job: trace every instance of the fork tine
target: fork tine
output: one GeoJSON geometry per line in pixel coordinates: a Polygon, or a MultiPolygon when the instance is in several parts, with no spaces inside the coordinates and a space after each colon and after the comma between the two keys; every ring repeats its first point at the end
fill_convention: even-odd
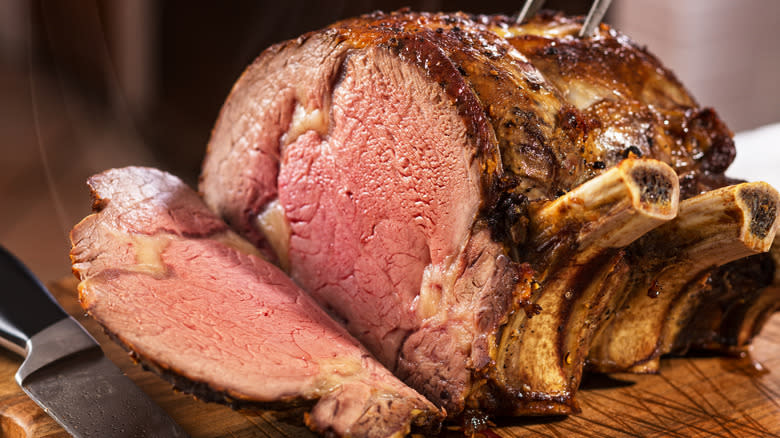
{"type": "Polygon", "coordinates": [[[528,18],[532,16],[541,8],[545,1],[546,0],[526,0],[515,21],[515,23],[519,25],[528,18]]]}
{"type": "Polygon", "coordinates": [[[592,36],[596,28],[602,20],[612,0],[594,0],[594,1],[582,27],[579,33],[579,37],[582,38],[592,36]]]}

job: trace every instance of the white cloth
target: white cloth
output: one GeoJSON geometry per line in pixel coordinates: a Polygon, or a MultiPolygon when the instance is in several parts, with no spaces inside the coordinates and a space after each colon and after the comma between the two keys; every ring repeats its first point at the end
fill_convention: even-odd
{"type": "Polygon", "coordinates": [[[730,177],[744,179],[748,181],[765,181],[780,190],[780,122],[751,130],[735,134],[735,142],[737,153],[735,160],[726,173],[730,177]]]}

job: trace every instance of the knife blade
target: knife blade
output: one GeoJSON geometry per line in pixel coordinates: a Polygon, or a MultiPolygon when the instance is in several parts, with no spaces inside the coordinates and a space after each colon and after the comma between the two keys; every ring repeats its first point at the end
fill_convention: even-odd
{"type": "Polygon", "coordinates": [[[95,339],[74,319],[65,312],[46,289],[23,264],[0,245],[0,274],[5,290],[0,296],[0,345],[18,353],[25,358],[15,377],[17,382],[26,393],[69,433],[75,437],[187,437],[186,432],[104,355],[95,339]]]}

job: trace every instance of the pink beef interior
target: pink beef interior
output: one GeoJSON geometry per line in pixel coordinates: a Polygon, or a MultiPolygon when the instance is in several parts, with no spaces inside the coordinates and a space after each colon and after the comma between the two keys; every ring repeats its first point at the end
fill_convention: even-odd
{"type": "Polygon", "coordinates": [[[125,168],[106,172],[89,179],[100,211],[86,218],[72,230],[74,271],[81,277],[80,298],[85,309],[140,358],[161,371],[208,385],[209,390],[235,400],[253,402],[280,402],[323,398],[311,417],[314,429],[361,435],[366,424],[387,435],[406,430],[416,417],[437,416],[437,411],[429,402],[396,379],[280,270],[256,255],[256,250],[213,215],[194,192],[174,177],[153,169],[125,168]],[[385,409],[390,416],[363,417],[375,409],[385,409]],[[394,406],[384,406],[387,400],[395,400],[394,406]]]}
{"type": "Polygon", "coordinates": [[[213,382],[214,387],[255,399],[271,401],[295,397],[302,386],[311,388],[311,397],[316,393],[321,361],[339,357],[360,362],[361,357],[354,343],[337,327],[283,274],[259,258],[243,254],[215,240],[171,240],[161,254],[161,262],[173,269],[158,276],[132,272],[134,261],[110,260],[117,268],[106,270],[90,278],[82,290],[82,299],[94,315],[104,315],[110,331],[123,334],[125,341],[145,355],[176,370],[185,370],[192,380],[213,382]],[[110,299],[94,295],[111,293],[110,299]],[[124,289],[132,290],[133,294],[123,293],[124,289]],[[217,365],[221,372],[213,373],[217,365]]]}
{"type": "Polygon", "coordinates": [[[475,245],[473,229],[482,200],[484,160],[490,152],[476,145],[489,133],[483,111],[475,106],[474,96],[451,61],[431,47],[416,61],[405,59],[383,45],[356,46],[343,41],[337,32],[322,31],[273,47],[262,54],[235,84],[215,126],[204,164],[200,187],[206,203],[234,228],[264,250],[272,246],[292,277],[389,369],[454,415],[462,411],[474,374],[489,366],[488,342],[511,305],[517,274],[516,267],[500,261],[501,245],[482,236],[475,245]],[[262,219],[273,213],[283,226],[268,230],[262,219]],[[424,70],[423,63],[436,64],[441,83],[424,70]],[[462,273],[481,272],[489,280],[474,282],[462,273]]]}
{"type": "Polygon", "coordinates": [[[354,334],[389,367],[394,368],[403,339],[421,323],[415,308],[424,270],[431,264],[442,265],[451,261],[466,240],[479,203],[477,170],[473,165],[473,148],[466,147],[466,130],[439,87],[434,88],[416,67],[400,62],[380,48],[350,54],[345,61],[343,78],[333,90],[329,129],[325,136],[310,130],[284,148],[279,176],[279,199],[291,226],[289,257],[292,277],[316,298],[344,320],[350,332],[354,334]]]}

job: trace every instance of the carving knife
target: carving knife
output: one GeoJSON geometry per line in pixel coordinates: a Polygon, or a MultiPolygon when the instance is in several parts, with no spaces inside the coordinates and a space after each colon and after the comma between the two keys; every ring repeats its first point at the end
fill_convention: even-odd
{"type": "Polygon", "coordinates": [[[26,358],[14,377],[22,389],[69,433],[75,437],[185,437],[189,436],[177,424],[106,357],[93,337],[58,305],[51,295],[20,261],[0,245],[0,276],[4,289],[0,295],[0,344],[26,358]]]}

